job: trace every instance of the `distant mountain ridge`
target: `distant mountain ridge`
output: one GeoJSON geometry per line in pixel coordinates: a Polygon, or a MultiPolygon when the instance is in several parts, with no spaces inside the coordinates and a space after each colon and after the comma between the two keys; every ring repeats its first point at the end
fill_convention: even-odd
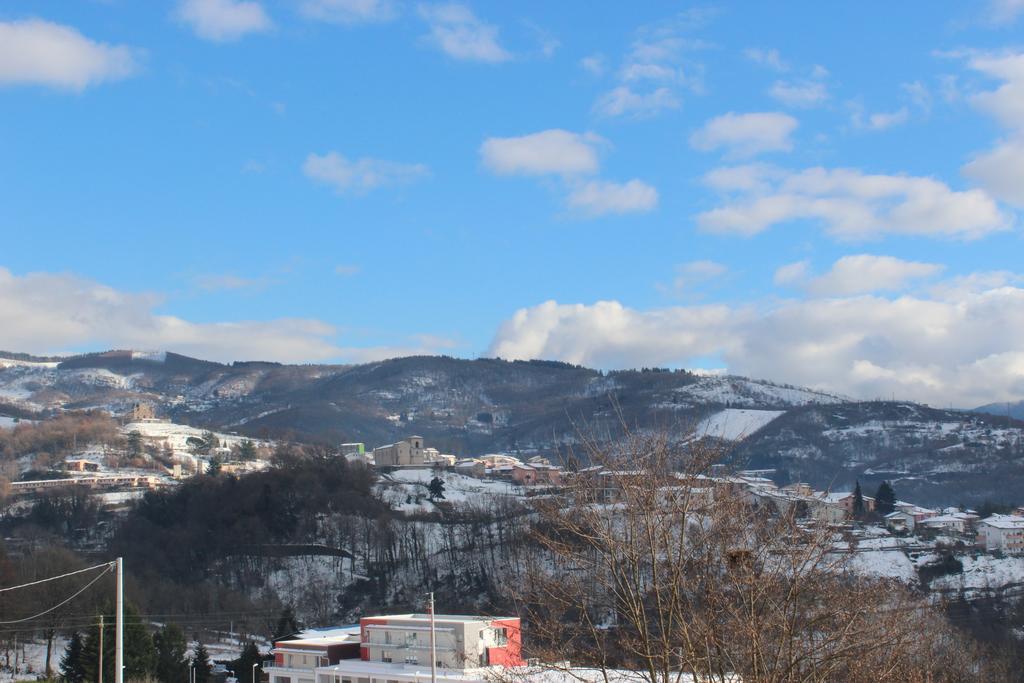
{"type": "Polygon", "coordinates": [[[980,412],[998,416],[1006,416],[1021,420],[1024,420],[1024,400],[1014,402],[992,403],[975,408],[974,412],[980,412]]]}
{"type": "Polygon", "coordinates": [[[555,361],[464,360],[441,356],[408,357],[358,365],[289,365],[259,362],[216,363],[173,353],[121,350],[52,359],[0,352],[0,415],[25,418],[68,410],[97,408],[124,415],[137,401],[152,403],[160,414],[182,423],[264,437],[295,438],[328,442],[361,441],[372,447],[415,433],[440,450],[468,456],[490,452],[551,453],[575,444],[580,433],[615,434],[623,427],[672,430],[683,437],[700,425],[718,424],[718,436],[735,439],[732,458],[740,465],[778,468],[780,480],[802,479],[819,488],[850,489],[857,480],[870,487],[883,479],[895,479],[898,492],[914,493],[918,502],[954,503],[953,494],[972,504],[983,498],[1024,502],[1024,421],[975,413],[939,410],[911,403],[857,401],[825,392],[741,377],[652,369],[605,372],[555,361]],[[738,437],[735,429],[719,429],[731,414],[756,427],[738,437]]]}

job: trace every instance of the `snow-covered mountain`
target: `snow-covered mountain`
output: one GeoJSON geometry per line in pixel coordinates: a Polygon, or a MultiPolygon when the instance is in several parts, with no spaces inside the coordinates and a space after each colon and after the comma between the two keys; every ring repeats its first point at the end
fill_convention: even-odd
{"type": "Polygon", "coordinates": [[[687,440],[691,433],[729,443],[738,464],[779,469],[779,481],[803,479],[819,488],[850,488],[857,479],[869,487],[884,479],[896,480],[899,491],[921,501],[948,504],[952,497],[974,504],[986,499],[1024,502],[1024,455],[1021,450],[1023,423],[1009,418],[892,402],[860,402],[824,392],[741,377],[657,369],[605,372],[558,362],[410,357],[360,365],[285,365],[257,362],[220,364],[162,352],[115,351],[59,359],[0,353],[0,416],[34,418],[65,410],[98,408],[121,415],[138,402],[150,403],[158,414],[181,423],[261,437],[290,437],[328,442],[361,441],[372,447],[415,433],[443,451],[469,455],[500,451],[547,454],[575,443],[581,434],[617,433],[622,427],[671,429],[687,440]]]}

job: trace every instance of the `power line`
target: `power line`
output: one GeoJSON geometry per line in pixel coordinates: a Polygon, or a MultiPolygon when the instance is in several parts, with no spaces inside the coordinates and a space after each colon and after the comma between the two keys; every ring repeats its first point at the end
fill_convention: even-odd
{"type": "Polygon", "coordinates": [[[47,578],[23,584],[2,588],[0,588],[0,592],[4,592],[32,586],[60,579],[101,568],[105,568],[109,570],[115,565],[111,562],[107,562],[102,564],[70,572],[57,576],[47,578]]]}
{"type": "MultiPolygon", "coordinates": [[[[22,623],[36,619],[58,609],[71,601],[83,593],[102,578],[106,572],[102,572],[75,593],[58,604],[30,617],[26,617],[21,619],[5,621],[0,621],[2,625],[22,623]]],[[[35,583],[43,583],[41,581],[35,583]]]]}

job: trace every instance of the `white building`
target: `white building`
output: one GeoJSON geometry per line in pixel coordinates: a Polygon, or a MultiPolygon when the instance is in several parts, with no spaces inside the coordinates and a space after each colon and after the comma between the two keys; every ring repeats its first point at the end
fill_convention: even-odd
{"type": "Polygon", "coordinates": [[[1016,554],[1024,552],[1024,517],[997,514],[978,521],[978,538],[983,547],[988,551],[999,550],[1007,553],[1016,554]]]}
{"type": "MultiPolygon", "coordinates": [[[[265,668],[270,677],[269,683],[428,683],[431,675],[430,618],[424,614],[365,617],[358,626],[307,632],[275,643],[273,651],[274,661],[265,668]]],[[[495,672],[507,667],[522,667],[520,619],[513,617],[499,618],[453,615],[435,615],[434,624],[437,681],[451,683],[465,683],[490,680],[495,672]]]]}

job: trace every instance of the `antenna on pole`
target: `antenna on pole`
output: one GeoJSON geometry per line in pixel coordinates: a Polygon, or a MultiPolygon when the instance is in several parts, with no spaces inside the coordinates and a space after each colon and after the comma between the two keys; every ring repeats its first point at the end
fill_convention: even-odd
{"type": "Polygon", "coordinates": [[[123,561],[121,557],[116,558],[116,625],[115,648],[115,683],[123,683],[123,671],[124,667],[123,654],[123,627],[124,615],[123,592],[123,561]]]}
{"type": "Polygon", "coordinates": [[[430,644],[431,668],[431,683],[436,683],[436,652],[435,629],[435,616],[434,593],[430,591],[429,596],[430,644]]]}

